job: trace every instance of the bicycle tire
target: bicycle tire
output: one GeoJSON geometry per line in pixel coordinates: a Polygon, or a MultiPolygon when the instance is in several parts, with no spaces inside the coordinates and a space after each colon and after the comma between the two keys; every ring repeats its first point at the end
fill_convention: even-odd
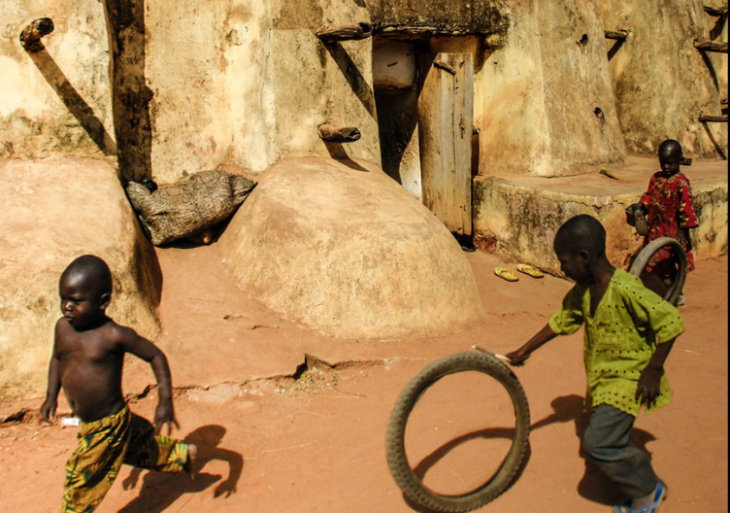
{"type": "Polygon", "coordinates": [[[679,261],[679,267],[677,276],[674,282],[665,294],[664,299],[675,306],[681,293],[686,280],[688,269],[687,257],[683,247],[677,240],[669,237],[660,237],[646,245],[640,252],[634,260],[630,268],[629,273],[639,277],[649,261],[656,253],[663,249],[671,249],[677,257],[679,261]]]}
{"type": "Polygon", "coordinates": [[[518,379],[506,365],[490,354],[467,352],[448,356],[430,364],[408,383],[399,396],[391,413],[386,436],[386,452],[389,469],[400,489],[413,501],[433,511],[448,513],[462,513],[481,507],[498,497],[510,486],[521,465],[527,448],[530,426],[530,418],[529,407],[525,393],[518,379]],[[511,448],[500,467],[491,479],[481,487],[466,494],[455,496],[438,494],[425,487],[408,463],[405,451],[405,431],[408,418],[416,403],[425,390],[447,375],[466,371],[477,371],[492,377],[505,387],[512,401],[516,418],[515,435],[511,448]]]}

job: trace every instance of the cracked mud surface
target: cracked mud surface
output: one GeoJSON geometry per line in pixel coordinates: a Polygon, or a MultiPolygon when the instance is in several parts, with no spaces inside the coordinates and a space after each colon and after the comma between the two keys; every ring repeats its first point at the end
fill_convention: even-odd
{"type": "MultiPolygon", "coordinates": [[[[300,328],[246,299],[229,283],[215,246],[194,249],[171,248],[158,251],[165,279],[160,315],[164,333],[158,342],[168,356],[172,367],[176,411],[181,428],[172,435],[199,444],[196,479],[142,472],[126,467],[97,512],[152,513],[170,512],[345,513],[425,511],[407,502],[389,474],[385,458],[385,432],[392,405],[405,384],[432,360],[478,345],[499,353],[516,348],[544,324],[571,284],[550,276],[535,281],[521,275],[518,283],[507,283],[492,275],[493,267],[505,264],[482,252],[469,254],[487,314],[484,322],[467,332],[449,337],[391,342],[374,342],[332,339],[300,328]]],[[[687,306],[680,310],[688,327],[668,358],[667,371],[674,395],[671,405],[637,419],[634,441],[651,452],[656,470],[671,490],[661,512],[727,511],[727,258],[699,262],[686,287],[687,306]]],[[[508,513],[539,511],[577,513],[611,511],[612,494],[581,457],[579,435],[588,420],[581,404],[585,383],[582,361],[582,332],[555,340],[533,355],[526,367],[515,370],[530,401],[532,424],[530,457],[520,478],[502,497],[478,511],[508,513]]],[[[75,447],[75,428],[40,423],[35,413],[42,400],[0,405],[0,483],[0,511],[57,512],[66,458],[75,447]]],[[[425,404],[415,446],[413,460],[435,486],[450,486],[449,479],[463,483],[493,465],[503,440],[474,440],[474,445],[463,444],[450,460],[433,461],[427,458],[443,444],[471,431],[510,427],[509,409],[498,396],[484,395],[481,385],[455,383],[443,398],[425,404]],[[438,408],[438,419],[429,425],[430,407],[438,408]]],[[[158,399],[151,370],[131,360],[125,370],[125,388],[134,411],[150,419],[158,399]]]]}

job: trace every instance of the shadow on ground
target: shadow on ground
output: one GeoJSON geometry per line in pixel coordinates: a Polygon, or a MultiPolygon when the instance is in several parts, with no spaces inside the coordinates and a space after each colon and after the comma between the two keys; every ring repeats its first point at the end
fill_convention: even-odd
{"type": "MultiPolygon", "coordinates": [[[[591,412],[584,404],[584,398],[574,394],[555,398],[551,403],[554,413],[531,425],[531,431],[556,423],[575,422],[576,436],[581,440],[590,422],[591,412]]],[[[600,504],[611,505],[618,503],[622,498],[618,492],[591,462],[584,451],[581,444],[579,454],[585,461],[585,472],[577,488],[579,494],[586,499],[600,504]]],[[[428,471],[450,452],[460,445],[476,438],[497,438],[514,439],[515,428],[490,428],[465,434],[440,446],[420,461],[412,470],[421,481],[428,471]]],[[[631,435],[631,441],[641,450],[650,454],[645,447],[648,442],[655,440],[653,435],[643,430],[634,428],[631,435]]],[[[531,448],[528,441],[524,456],[514,477],[505,492],[518,480],[526,468],[531,456],[531,448]]],[[[404,493],[404,502],[413,510],[419,513],[434,513],[432,510],[414,502],[404,493]]]]}
{"type": "MultiPolygon", "coordinates": [[[[243,458],[239,453],[217,447],[226,433],[226,429],[218,425],[209,425],[198,428],[185,437],[184,442],[195,444],[199,450],[193,467],[194,475],[192,479],[186,474],[167,474],[155,472],[146,472],[138,496],[121,509],[118,513],[161,513],[184,495],[189,494],[200,493],[222,479],[221,475],[200,472],[212,460],[226,461],[229,466],[229,474],[226,480],[219,483],[215,488],[214,497],[229,497],[236,492],[236,485],[241,476],[243,468],[243,458]]],[[[122,483],[125,490],[135,488],[143,469],[135,468],[122,483]]]]}

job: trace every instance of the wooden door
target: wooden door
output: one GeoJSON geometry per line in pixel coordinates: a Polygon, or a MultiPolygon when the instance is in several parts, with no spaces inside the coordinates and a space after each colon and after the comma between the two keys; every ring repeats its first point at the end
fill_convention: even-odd
{"type": "Polygon", "coordinates": [[[473,63],[471,54],[439,53],[431,66],[418,99],[419,136],[423,203],[443,222],[451,232],[463,235],[472,235],[472,217],[471,198],[472,194],[471,151],[473,116],[473,63]]]}

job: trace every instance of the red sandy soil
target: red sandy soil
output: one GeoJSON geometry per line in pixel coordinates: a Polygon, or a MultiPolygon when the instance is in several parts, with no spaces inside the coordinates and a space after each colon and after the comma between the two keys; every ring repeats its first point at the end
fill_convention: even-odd
{"type": "MultiPolygon", "coordinates": [[[[405,384],[432,360],[479,345],[496,352],[511,351],[544,325],[571,284],[550,276],[537,280],[521,275],[519,283],[504,282],[491,273],[503,261],[481,252],[469,254],[486,312],[484,321],[467,332],[444,338],[381,342],[332,339],[280,319],[242,295],[228,279],[216,244],[201,249],[172,248],[157,250],[165,278],[160,311],[163,333],[159,343],[170,359],[176,391],[175,406],[181,427],[174,435],[199,444],[198,476],[192,482],[183,475],[162,475],[125,468],[97,513],[221,512],[294,513],[427,511],[407,502],[388,471],[385,453],[385,431],[392,407],[405,384]],[[310,368],[296,380],[292,378],[307,354],[331,364],[310,368]]],[[[700,261],[685,287],[687,306],[680,308],[688,328],[675,346],[666,367],[675,396],[671,405],[638,420],[633,439],[651,453],[656,471],[668,484],[669,494],[662,513],[728,511],[727,258],[700,261]]],[[[519,478],[507,492],[479,511],[507,513],[544,512],[584,513],[609,511],[614,497],[596,472],[586,465],[579,452],[580,436],[588,420],[583,404],[582,332],[553,341],[533,355],[526,366],[515,370],[529,398],[532,422],[528,460],[519,478]]],[[[435,387],[418,407],[408,432],[409,456],[430,485],[442,492],[460,492],[488,477],[509,444],[504,437],[478,438],[458,446],[441,459],[433,454],[443,444],[475,431],[507,432],[514,422],[504,395],[474,378],[451,383],[451,391],[435,387]]],[[[31,413],[18,422],[5,422],[0,429],[0,512],[56,512],[61,494],[65,461],[75,445],[75,429],[42,423],[31,413]]],[[[125,391],[130,394],[133,410],[150,418],[156,404],[155,390],[136,398],[154,378],[146,366],[130,361],[125,372],[125,391]]],[[[42,398],[17,404],[0,404],[0,414],[41,406],[42,398]]]]}

